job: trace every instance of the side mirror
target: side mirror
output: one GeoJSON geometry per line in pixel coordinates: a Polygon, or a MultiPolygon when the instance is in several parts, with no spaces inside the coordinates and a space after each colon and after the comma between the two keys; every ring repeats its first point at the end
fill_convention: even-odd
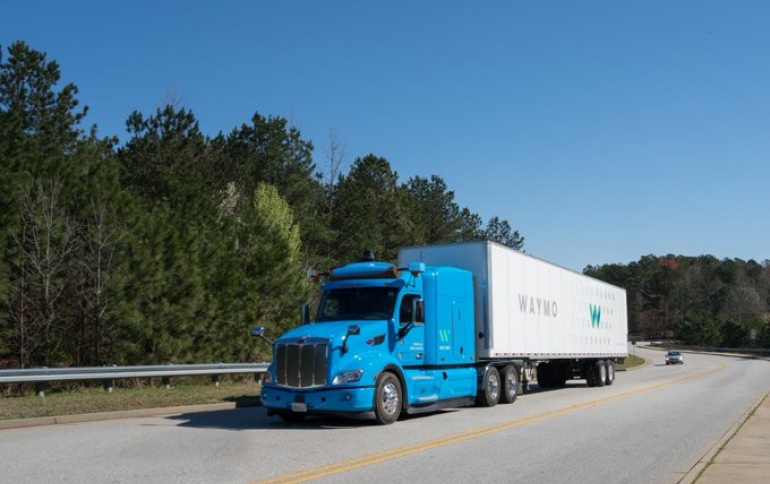
{"type": "Polygon", "coordinates": [[[343,340],[342,348],[341,349],[341,353],[344,355],[348,350],[347,346],[347,342],[350,336],[355,335],[360,335],[360,326],[356,325],[349,326],[346,334],[343,340]]]}
{"type": "Polygon", "coordinates": [[[256,337],[260,337],[272,345],[274,343],[270,339],[266,337],[265,333],[266,331],[264,327],[260,326],[255,326],[257,327],[253,327],[251,331],[251,335],[256,337]]]}
{"type": "Polygon", "coordinates": [[[308,278],[314,283],[320,282],[322,277],[329,277],[329,271],[323,272],[319,272],[319,270],[314,267],[309,267],[306,273],[308,278]]]}

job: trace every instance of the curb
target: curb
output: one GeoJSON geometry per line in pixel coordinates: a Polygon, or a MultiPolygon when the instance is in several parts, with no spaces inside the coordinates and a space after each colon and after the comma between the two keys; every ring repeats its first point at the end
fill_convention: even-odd
{"type": "Polygon", "coordinates": [[[763,395],[743,414],[739,417],[734,425],[729,429],[725,433],[694,465],[676,484],[692,484],[696,482],[708,468],[712,463],[714,459],[725,447],[732,438],[739,432],[769,395],[763,395]]]}

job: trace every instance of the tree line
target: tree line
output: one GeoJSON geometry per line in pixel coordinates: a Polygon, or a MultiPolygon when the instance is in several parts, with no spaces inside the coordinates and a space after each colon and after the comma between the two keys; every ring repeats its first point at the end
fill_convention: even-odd
{"type": "Polygon", "coordinates": [[[213,137],[202,132],[192,110],[173,105],[161,106],[152,113],[133,112],[126,118],[127,140],[99,134],[96,127],[82,128],[88,109],[79,105],[77,85],[62,84],[59,64],[20,40],[0,53],[0,366],[16,367],[222,361],[251,361],[267,357],[270,350],[248,338],[249,327],[259,322],[277,333],[297,323],[300,304],[315,294],[306,277],[307,267],[329,268],[360,257],[363,250],[374,250],[381,260],[395,260],[398,246],[490,239],[521,250],[525,239],[505,220],[495,216],[486,221],[454,200],[454,193],[439,175],[414,176],[402,182],[387,159],[371,153],[354,159],[345,172],[345,145],[333,131],[322,163],[314,155],[314,144],[284,118],[256,113],[248,122],[213,137]]]}
{"type": "MultiPolygon", "coordinates": [[[[77,86],[61,83],[59,65],[19,40],[0,52],[0,351],[0,366],[16,367],[222,361],[253,361],[269,357],[269,349],[248,338],[249,328],[258,322],[275,334],[297,324],[300,303],[318,296],[306,276],[308,267],[329,268],[359,258],[363,250],[374,250],[380,259],[394,261],[400,246],[489,239],[522,250],[525,238],[505,220],[495,216],[486,221],[468,208],[457,205],[453,192],[439,175],[401,180],[387,159],[370,153],[347,163],[344,142],[331,130],[324,155],[318,158],[313,143],[284,118],[255,113],[249,121],[212,137],[202,132],[192,110],[169,104],[149,113],[131,112],[126,121],[127,139],[99,135],[96,127],[82,128],[88,109],[79,105],[77,86]]],[[[678,338],[692,344],[769,347],[770,263],[717,258],[647,255],[635,262],[585,268],[584,273],[627,288],[630,330],[633,337],[678,338]]]]}
{"type": "Polygon", "coordinates": [[[626,288],[629,317],[629,330],[632,337],[639,339],[676,339],[690,345],[728,347],[770,347],[770,261],[766,260],[761,264],[753,260],[729,259],[720,260],[710,255],[694,257],[670,254],[665,256],[648,255],[628,264],[613,264],[586,267],[584,273],[626,288]]]}

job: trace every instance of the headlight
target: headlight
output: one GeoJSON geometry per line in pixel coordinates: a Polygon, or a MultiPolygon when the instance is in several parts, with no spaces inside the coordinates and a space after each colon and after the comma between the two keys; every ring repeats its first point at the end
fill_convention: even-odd
{"type": "Polygon", "coordinates": [[[359,381],[363,373],[363,370],[354,370],[341,373],[335,376],[332,383],[334,385],[344,384],[347,383],[351,383],[359,381]]]}

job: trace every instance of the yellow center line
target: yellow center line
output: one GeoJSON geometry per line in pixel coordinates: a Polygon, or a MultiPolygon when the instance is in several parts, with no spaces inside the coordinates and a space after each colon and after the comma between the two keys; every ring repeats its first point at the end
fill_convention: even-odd
{"type": "Polygon", "coordinates": [[[477,429],[384,451],[379,452],[331,464],[252,483],[250,484],[296,484],[335,474],[341,473],[424,451],[504,431],[510,429],[526,425],[564,414],[626,398],[687,381],[701,378],[725,369],[726,365],[721,363],[718,368],[670,381],[656,384],[619,394],[605,397],[587,402],[546,412],[522,419],[495,424],[477,429]]]}

